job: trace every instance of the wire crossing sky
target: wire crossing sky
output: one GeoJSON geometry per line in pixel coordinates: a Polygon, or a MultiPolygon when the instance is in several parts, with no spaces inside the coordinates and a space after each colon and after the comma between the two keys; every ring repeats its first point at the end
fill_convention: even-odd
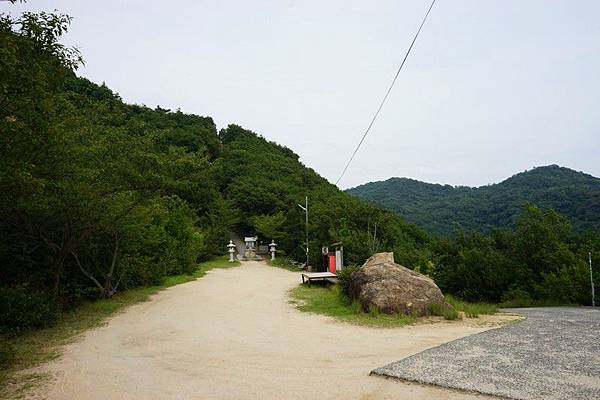
{"type": "MultiPolygon", "coordinates": [[[[125,101],[212,117],[220,129],[234,122],[294,150],[306,164],[334,183],[361,138],[366,120],[398,67],[398,58],[432,0],[364,2],[356,0],[302,1],[180,0],[169,2],[135,0],[78,1],[74,0],[38,0],[20,4],[0,3],[0,12],[45,11],[59,10],[75,18],[64,42],[79,47],[87,63],[77,73],[118,92],[125,101]]],[[[455,185],[479,186],[502,180],[515,173],[541,165],[557,164],[600,176],[600,77],[600,2],[596,0],[439,0],[400,74],[401,90],[392,89],[385,103],[385,111],[376,121],[376,133],[369,134],[340,184],[344,188],[396,176],[455,185]]]]}
{"type": "Polygon", "coordinates": [[[337,186],[343,177],[351,163],[371,129],[374,123],[381,111],[408,57],[423,27],[434,5],[436,0],[433,0],[428,9],[401,63],[394,77],[379,106],[362,137],[343,170],[340,176],[335,183],[337,186]]]}

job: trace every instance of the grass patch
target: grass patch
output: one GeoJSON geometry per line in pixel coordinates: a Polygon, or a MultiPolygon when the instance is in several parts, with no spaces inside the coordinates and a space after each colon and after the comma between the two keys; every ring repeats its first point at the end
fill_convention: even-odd
{"type": "Polygon", "coordinates": [[[290,290],[291,302],[301,311],[314,313],[322,315],[330,316],[342,321],[358,325],[373,327],[383,327],[388,328],[399,327],[414,323],[418,319],[411,315],[397,314],[391,315],[380,313],[376,307],[370,308],[368,313],[365,313],[358,302],[349,302],[346,298],[341,295],[338,285],[332,285],[326,286],[314,284],[310,286],[306,285],[301,285],[290,290]]]}
{"type": "Polygon", "coordinates": [[[447,320],[453,320],[462,319],[459,313],[454,307],[449,307],[445,304],[434,303],[429,305],[428,310],[431,315],[438,316],[443,316],[447,320]]]}
{"type": "Polygon", "coordinates": [[[498,306],[495,304],[480,302],[476,303],[472,303],[464,301],[451,295],[446,295],[445,297],[448,303],[453,306],[455,310],[464,312],[465,316],[469,318],[475,318],[481,315],[490,315],[495,314],[498,310],[498,306]]]}
{"type": "Polygon", "coordinates": [[[166,288],[198,279],[206,274],[209,270],[217,268],[228,268],[240,265],[239,261],[228,263],[228,257],[219,257],[198,265],[196,271],[192,274],[167,277],[161,285],[131,289],[118,293],[110,299],[104,299],[84,304],[72,311],[63,313],[54,326],[39,330],[24,333],[14,337],[0,337],[0,385],[0,398],[14,398],[16,394],[21,392],[24,385],[28,385],[35,374],[19,374],[18,378],[15,373],[35,366],[55,358],[60,354],[60,347],[70,342],[87,329],[96,327],[105,322],[108,317],[130,305],[148,300],[150,296],[166,288]]]}

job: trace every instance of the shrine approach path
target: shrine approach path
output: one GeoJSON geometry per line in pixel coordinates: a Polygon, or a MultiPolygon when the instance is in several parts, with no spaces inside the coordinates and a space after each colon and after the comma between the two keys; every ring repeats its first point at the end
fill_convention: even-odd
{"type": "Polygon", "coordinates": [[[392,329],[360,327],[338,322],[328,317],[300,312],[289,303],[287,291],[300,283],[299,274],[257,262],[245,262],[238,268],[212,270],[201,279],[169,288],[153,296],[149,301],[132,306],[110,319],[105,326],[88,331],[77,341],[66,346],[61,357],[41,367],[40,372],[51,375],[46,384],[30,394],[29,398],[64,399],[300,399],[384,399],[399,398],[422,399],[481,399],[487,397],[430,386],[406,383],[369,375],[370,371],[385,364],[452,340],[489,329],[455,321],[446,323],[422,324],[392,329]]]}

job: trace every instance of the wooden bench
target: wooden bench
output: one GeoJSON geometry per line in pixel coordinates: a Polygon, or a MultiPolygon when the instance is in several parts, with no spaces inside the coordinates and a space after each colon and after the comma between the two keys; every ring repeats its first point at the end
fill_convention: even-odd
{"type": "Polygon", "coordinates": [[[327,281],[331,283],[337,283],[337,275],[330,272],[316,272],[312,273],[308,272],[304,272],[300,275],[302,275],[302,282],[310,284],[313,281],[327,281]]]}

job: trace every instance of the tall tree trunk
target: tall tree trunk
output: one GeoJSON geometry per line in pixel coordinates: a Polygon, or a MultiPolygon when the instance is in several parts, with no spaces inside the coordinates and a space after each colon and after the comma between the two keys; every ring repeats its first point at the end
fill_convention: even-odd
{"type": "Polygon", "coordinates": [[[53,269],[54,275],[53,293],[54,301],[58,299],[60,292],[60,284],[65,260],[69,252],[68,248],[65,246],[63,246],[56,255],[56,259],[55,260],[53,269]]]}

